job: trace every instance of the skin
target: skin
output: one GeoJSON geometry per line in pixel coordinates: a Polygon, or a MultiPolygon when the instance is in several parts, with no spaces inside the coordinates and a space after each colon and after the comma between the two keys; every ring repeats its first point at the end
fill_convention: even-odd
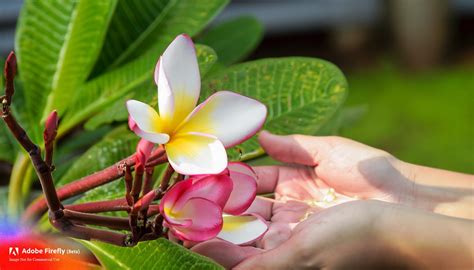
{"type": "Polygon", "coordinates": [[[273,159],[285,163],[279,166],[255,167],[258,177],[258,193],[275,193],[275,200],[258,197],[248,211],[260,214],[269,221],[269,231],[252,246],[240,247],[217,239],[195,245],[193,250],[215,260],[227,268],[248,269],[312,269],[327,268],[331,269],[362,268],[472,268],[474,264],[472,256],[474,239],[473,208],[473,176],[413,165],[399,160],[386,152],[341,137],[314,137],[298,135],[279,136],[264,132],[259,135],[260,144],[273,159]]]}

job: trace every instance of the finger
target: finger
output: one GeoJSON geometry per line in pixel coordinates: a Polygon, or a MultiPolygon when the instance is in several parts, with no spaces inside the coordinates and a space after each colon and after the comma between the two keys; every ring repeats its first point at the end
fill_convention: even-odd
{"type": "Polygon", "coordinates": [[[248,209],[246,210],[244,214],[257,214],[265,219],[265,220],[270,221],[272,216],[272,211],[275,201],[271,199],[257,196],[254,201],[248,209]]]}
{"type": "Polygon", "coordinates": [[[281,136],[272,134],[266,131],[262,131],[259,136],[259,142],[266,152],[273,158],[282,162],[300,164],[310,166],[315,166],[318,162],[318,155],[323,154],[329,150],[330,146],[328,142],[328,137],[317,137],[301,135],[293,135],[281,136]]]}
{"type": "Polygon", "coordinates": [[[257,193],[260,194],[268,193],[272,193],[274,192],[278,182],[279,178],[279,170],[280,170],[278,166],[260,166],[256,167],[253,167],[254,170],[257,176],[257,193]]]}
{"type": "Polygon", "coordinates": [[[200,243],[194,246],[191,250],[204,256],[208,257],[212,259],[223,266],[227,269],[232,268],[243,260],[256,255],[264,251],[255,247],[247,246],[238,246],[226,241],[221,240],[217,239],[212,240],[200,243]]]}
{"type": "Polygon", "coordinates": [[[256,243],[258,248],[261,248],[265,250],[270,250],[275,248],[279,246],[284,242],[290,238],[292,229],[289,223],[283,222],[271,222],[268,229],[264,236],[256,243]]]}
{"type": "Polygon", "coordinates": [[[311,206],[304,202],[294,200],[290,200],[283,204],[278,204],[273,207],[272,217],[271,222],[275,222],[296,223],[302,221],[306,216],[308,212],[310,214],[311,206]]]}

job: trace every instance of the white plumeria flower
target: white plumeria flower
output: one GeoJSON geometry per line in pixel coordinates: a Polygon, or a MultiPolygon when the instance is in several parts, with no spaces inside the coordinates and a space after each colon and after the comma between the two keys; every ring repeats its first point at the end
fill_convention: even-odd
{"type": "Polygon", "coordinates": [[[227,158],[225,148],[236,145],[254,135],[262,126],[265,120],[267,111],[265,105],[253,99],[234,93],[226,91],[217,92],[196,107],[200,92],[200,76],[196,53],[192,40],[187,35],[181,34],[168,47],[160,58],[156,66],[154,76],[158,89],[158,101],[159,113],[147,104],[134,100],[127,101],[127,108],[131,119],[134,123],[133,130],[140,137],[151,142],[164,145],[171,166],[179,173],[188,175],[203,174],[214,174],[223,171],[227,165],[227,158]]]}

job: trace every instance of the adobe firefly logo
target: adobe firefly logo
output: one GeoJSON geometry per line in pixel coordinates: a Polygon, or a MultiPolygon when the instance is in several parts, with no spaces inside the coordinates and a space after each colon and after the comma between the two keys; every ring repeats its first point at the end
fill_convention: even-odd
{"type": "Polygon", "coordinates": [[[16,256],[20,255],[19,254],[19,248],[17,247],[9,247],[9,255],[16,256]]]}

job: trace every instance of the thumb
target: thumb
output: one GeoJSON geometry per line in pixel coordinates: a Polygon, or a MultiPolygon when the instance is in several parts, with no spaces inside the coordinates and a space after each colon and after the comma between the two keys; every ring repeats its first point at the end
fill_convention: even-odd
{"type": "Polygon", "coordinates": [[[266,152],[269,155],[276,160],[287,163],[295,163],[310,166],[314,166],[318,164],[320,158],[330,149],[330,145],[328,142],[328,137],[319,137],[300,135],[289,135],[283,136],[272,134],[266,131],[262,131],[259,136],[259,142],[266,152]]]}

